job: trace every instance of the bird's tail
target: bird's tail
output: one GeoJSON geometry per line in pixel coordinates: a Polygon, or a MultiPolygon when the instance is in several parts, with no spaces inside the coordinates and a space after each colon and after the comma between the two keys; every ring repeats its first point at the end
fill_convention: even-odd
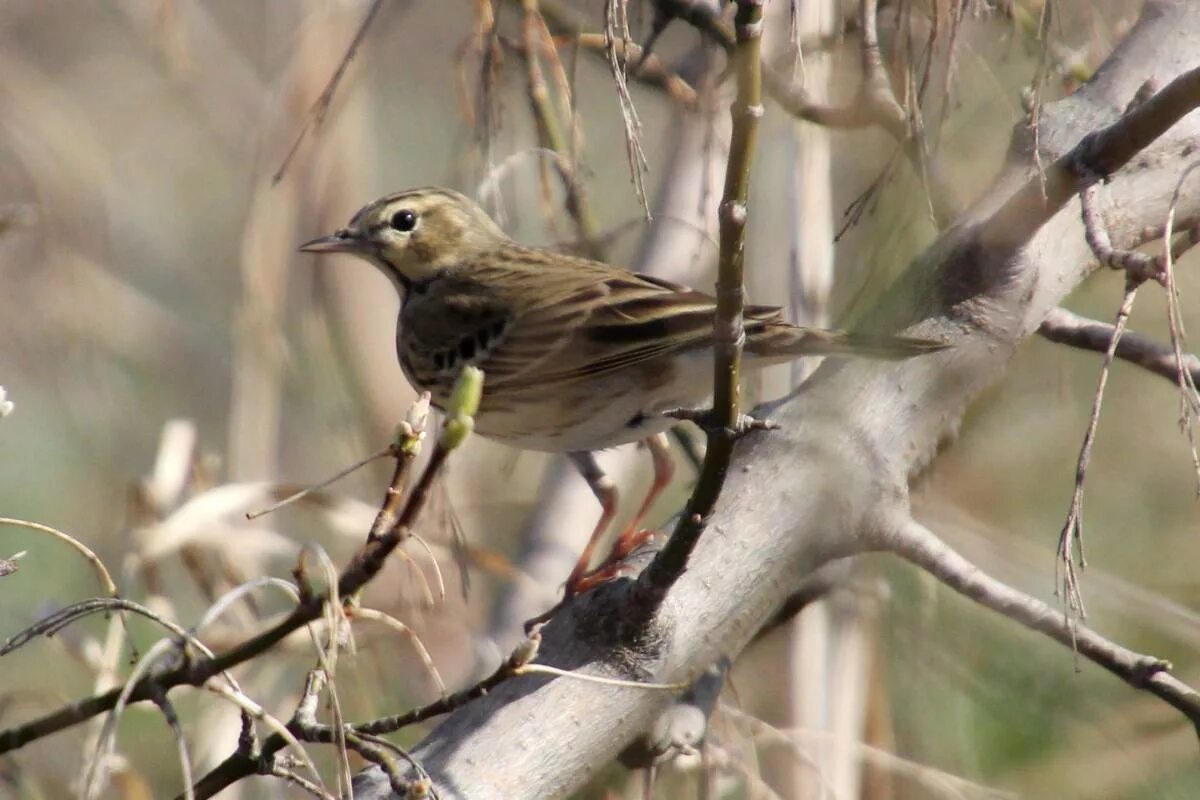
{"type": "Polygon", "coordinates": [[[909,337],[869,334],[801,327],[787,324],[773,324],[754,330],[747,330],[745,352],[762,358],[782,360],[808,355],[849,355],[888,360],[900,360],[945,349],[949,345],[931,340],[909,337]]]}

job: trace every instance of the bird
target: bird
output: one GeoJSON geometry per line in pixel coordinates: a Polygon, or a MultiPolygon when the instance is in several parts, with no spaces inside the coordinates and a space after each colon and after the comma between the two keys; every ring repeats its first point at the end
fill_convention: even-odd
{"type": "MultiPolygon", "coordinates": [[[[423,186],[387,195],[363,206],[342,229],[300,245],[304,253],[348,253],[370,262],[388,278],[400,297],[396,344],[400,368],[416,390],[430,392],[434,407],[444,406],[463,367],[474,364],[484,372],[484,387],[474,430],[484,437],[521,449],[568,454],[598,499],[603,512],[564,587],[567,598],[612,575],[612,568],[645,537],[639,523],[674,475],[666,432],[677,421],[670,411],[702,408],[713,392],[712,360],[715,299],[702,291],[605,263],[519,243],[508,236],[478,204],[454,190],[423,186]],[[654,478],[649,491],[602,567],[588,573],[594,551],[617,510],[617,490],[595,461],[594,452],[637,441],[646,442],[654,463],[654,478]]],[[[744,312],[743,366],[750,370],[808,355],[851,355],[890,359],[907,358],[943,348],[943,344],[923,339],[816,329],[789,324],[778,306],[747,305],[744,312]]]]}

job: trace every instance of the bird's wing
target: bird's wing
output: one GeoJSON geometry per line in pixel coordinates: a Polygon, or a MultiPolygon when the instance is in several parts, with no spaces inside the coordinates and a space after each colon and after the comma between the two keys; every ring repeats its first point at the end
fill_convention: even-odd
{"type": "MultiPolygon", "coordinates": [[[[611,268],[594,271],[595,280],[580,280],[578,274],[558,288],[549,280],[537,304],[514,315],[499,344],[490,350],[483,366],[491,393],[557,385],[611,373],[668,354],[708,344],[712,338],[715,299],[701,292],[654,278],[611,268]]],[[[758,305],[747,309],[747,327],[757,327],[782,318],[780,309],[758,305]]]]}

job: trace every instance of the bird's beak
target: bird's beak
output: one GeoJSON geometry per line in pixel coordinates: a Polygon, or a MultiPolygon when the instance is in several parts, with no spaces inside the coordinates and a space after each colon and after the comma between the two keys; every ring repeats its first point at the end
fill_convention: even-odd
{"type": "Polygon", "coordinates": [[[361,243],[348,229],[343,229],[333,234],[308,241],[300,246],[299,250],[305,252],[327,253],[358,252],[361,248],[361,243]]]}

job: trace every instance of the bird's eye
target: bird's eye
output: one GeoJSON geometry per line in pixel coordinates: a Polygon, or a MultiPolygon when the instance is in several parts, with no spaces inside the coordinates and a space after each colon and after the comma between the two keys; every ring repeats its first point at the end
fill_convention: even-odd
{"type": "Polygon", "coordinates": [[[417,221],[417,213],[410,209],[403,209],[398,211],[391,217],[390,224],[393,229],[400,232],[410,232],[415,228],[417,221]]]}

